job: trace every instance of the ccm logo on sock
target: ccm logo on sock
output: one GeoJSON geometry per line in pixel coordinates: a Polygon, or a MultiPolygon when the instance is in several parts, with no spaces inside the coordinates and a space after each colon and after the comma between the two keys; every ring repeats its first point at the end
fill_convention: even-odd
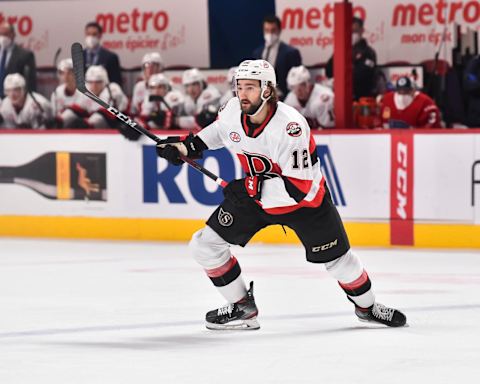
{"type": "Polygon", "coordinates": [[[338,239],[336,239],[333,241],[320,246],[312,247],[312,252],[318,252],[322,251],[327,250],[337,245],[338,243],[338,239]]]}

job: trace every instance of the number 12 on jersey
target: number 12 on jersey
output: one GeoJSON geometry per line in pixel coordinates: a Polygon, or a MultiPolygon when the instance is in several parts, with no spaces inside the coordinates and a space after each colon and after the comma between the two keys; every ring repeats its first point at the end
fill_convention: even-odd
{"type": "Polygon", "coordinates": [[[300,151],[295,149],[292,153],[293,161],[293,169],[299,169],[301,166],[303,170],[304,169],[309,167],[309,163],[308,160],[309,154],[307,149],[304,149],[300,151]],[[301,156],[300,154],[301,151],[301,156]]]}

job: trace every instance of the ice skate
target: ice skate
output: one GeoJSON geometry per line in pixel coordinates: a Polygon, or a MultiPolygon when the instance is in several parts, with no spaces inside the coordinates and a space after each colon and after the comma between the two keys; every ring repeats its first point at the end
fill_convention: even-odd
{"type": "Polygon", "coordinates": [[[206,328],[213,330],[250,330],[259,329],[260,326],[257,320],[258,311],[253,294],[253,282],[250,282],[250,288],[247,292],[247,295],[241,301],[210,311],[206,315],[206,328]]]}
{"type": "Polygon", "coordinates": [[[361,308],[356,305],[355,313],[358,317],[360,321],[368,322],[379,323],[386,325],[390,327],[401,327],[406,325],[406,316],[401,312],[395,309],[387,307],[382,304],[378,303],[374,303],[371,307],[367,308],[361,308]]]}

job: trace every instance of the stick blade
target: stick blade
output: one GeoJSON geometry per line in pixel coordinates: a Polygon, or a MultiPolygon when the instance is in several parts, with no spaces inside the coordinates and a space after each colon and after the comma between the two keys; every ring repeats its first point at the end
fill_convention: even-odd
{"type": "Polygon", "coordinates": [[[71,45],[71,53],[75,78],[76,85],[78,90],[83,93],[87,90],[85,83],[85,78],[84,69],[85,71],[84,63],[83,48],[81,44],[76,42],[71,45]]]}

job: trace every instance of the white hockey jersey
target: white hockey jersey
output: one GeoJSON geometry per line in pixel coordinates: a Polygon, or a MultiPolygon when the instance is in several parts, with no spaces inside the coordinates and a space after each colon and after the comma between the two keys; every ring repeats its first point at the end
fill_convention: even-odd
{"type": "Polygon", "coordinates": [[[77,90],[71,95],[68,95],[65,90],[66,86],[65,84],[60,84],[54,91],[51,96],[50,102],[52,107],[53,115],[56,116],[61,114],[66,108],[71,106],[75,104],[79,104],[81,99],[87,97],[77,90]]]}
{"type": "Polygon", "coordinates": [[[139,115],[140,113],[141,106],[145,99],[148,93],[146,83],[143,79],[142,81],[138,81],[134,86],[133,92],[130,109],[130,113],[133,115],[139,115]]]}
{"type": "Polygon", "coordinates": [[[236,96],[230,100],[220,112],[217,120],[197,134],[205,143],[209,149],[217,149],[225,146],[236,153],[246,174],[251,175],[263,175],[266,179],[263,183],[260,204],[267,213],[274,214],[282,214],[291,212],[302,207],[317,207],[322,203],[325,192],[325,182],[321,172],[316,150],[316,145],[307,122],[295,109],[279,101],[276,110],[271,111],[265,122],[254,130],[248,127],[246,115],[241,112],[239,100],[236,96]]]}
{"type": "Polygon", "coordinates": [[[218,111],[220,104],[221,95],[218,89],[212,86],[208,85],[202,92],[196,101],[186,94],[185,99],[185,111],[186,115],[193,116],[201,112],[211,106],[215,107],[218,111]]]}
{"type": "MultiPolygon", "coordinates": [[[[102,91],[98,97],[103,100],[110,105],[113,106],[120,111],[125,111],[128,107],[128,98],[123,92],[120,86],[116,83],[109,83],[102,91]]],[[[92,114],[102,108],[99,104],[87,97],[81,97],[76,105],[82,109],[92,114]]]]}
{"type": "Polygon", "coordinates": [[[297,97],[293,92],[289,92],[284,102],[298,110],[309,122],[312,128],[324,128],[333,127],[335,122],[334,117],[334,96],[333,91],[329,88],[315,83],[307,103],[303,107],[297,97]]]}
{"type": "Polygon", "coordinates": [[[149,95],[147,94],[144,99],[142,103],[139,111],[142,116],[150,114],[159,110],[167,111],[169,106],[175,113],[179,113],[183,110],[184,98],[185,98],[183,94],[177,90],[172,90],[166,94],[164,98],[166,104],[160,101],[149,101],[149,95]]]}
{"type": "Polygon", "coordinates": [[[40,105],[41,107],[35,102],[30,94],[26,94],[26,99],[23,107],[18,113],[12,104],[10,99],[7,96],[2,102],[0,108],[0,113],[4,120],[1,126],[7,129],[23,128],[42,129],[46,129],[46,124],[52,117],[52,112],[50,103],[45,97],[37,93],[33,92],[35,99],[40,105]]]}
{"type": "Polygon", "coordinates": [[[178,117],[178,125],[183,129],[198,129],[199,127],[196,123],[195,116],[205,110],[208,110],[215,113],[220,107],[220,103],[221,95],[218,89],[209,85],[202,92],[196,101],[186,94],[185,96],[183,116],[178,117]]]}
{"type": "MultiPolygon", "coordinates": [[[[148,118],[151,114],[160,111],[168,111],[170,108],[175,116],[179,116],[183,113],[184,99],[184,95],[180,91],[176,90],[171,90],[164,96],[165,103],[158,101],[149,101],[149,94],[146,95],[140,107],[139,113],[140,117],[143,121],[147,121],[148,126],[153,129],[162,129],[165,127],[159,127],[156,123],[152,121],[148,121],[148,118]]],[[[177,124],[173,123],[174,127],[177,124]]]]}

